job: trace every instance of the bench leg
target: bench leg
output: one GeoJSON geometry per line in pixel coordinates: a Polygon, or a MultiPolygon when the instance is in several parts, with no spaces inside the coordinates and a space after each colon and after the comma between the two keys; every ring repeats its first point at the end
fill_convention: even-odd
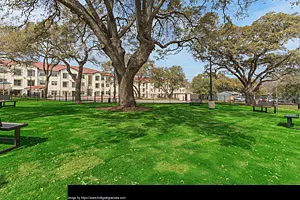
{"type": "Polygon", "coordinates": [[[0,108],[4,107],[3,106],[3,103],[2,105],[3,102],[0,102],[0,108]]]}
{"type": "Polygon", "coordinates": [[[14,143],[15,147],[19,147],[20,145],[20,128],[16,128],[18,129],[15,129],[15,133],[13,134],[15,134],[15,138],[14,143]]]}
{"type": "Polygon", "coordinates": [[[14,102],[14,107],[16,107],[16,102],[14,102]]]}
{"type": "Polygon", "coordinates": [[[292,118],[289,118],[288,116],[287,121],[287,127],[290,128],[292,124],[292,118]]]}
{"type": "Polygon", "coordinates": [[[267,106],[265,109],[265,113],[267,113],[267,106]]]}
{"type": "Polygon", "coordinates": [[[253,106],[253,111],[255,111],[255,106],[253,106]]]}

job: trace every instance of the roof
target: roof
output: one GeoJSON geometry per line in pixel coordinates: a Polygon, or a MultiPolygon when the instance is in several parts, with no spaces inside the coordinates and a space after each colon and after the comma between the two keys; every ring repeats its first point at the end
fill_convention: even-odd
{"type": "Polygon", "coordinates": [[[31,89],[36,90],[43,89],[46,87],[43,85],[39,85],[35,86],[29,86],[24,89],[31,89]]]}
{"type": "MultiPolygon", "coordinates": [[[[85,67],[83,69],[83,74],[87,74],[102,73],[101,71],[85,67]]],[[[54,72],[56,72],[67,69],[67,67],[66,65],[58,64],[53,69],[54,72]]],[[[0,66],[8,66],[10,64],[16,64],[16,62],[9,60],[0,60],[0,66]]],[[[39,69],[39,70],[43,70],[43,62],[33,62],[32,65],[39,69]]],[[[71,66],[72,69],[78,71],[79,69],[79,67],[77,66],[71,66]]]]}

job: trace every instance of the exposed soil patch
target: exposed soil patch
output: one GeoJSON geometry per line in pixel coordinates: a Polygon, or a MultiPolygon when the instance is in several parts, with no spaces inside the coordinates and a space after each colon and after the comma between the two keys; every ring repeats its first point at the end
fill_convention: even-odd
{"type": "Polygon", "coordinates": [[[105,106],[96,108],[98,110],[108,110],[122,112],[130,112],[143,111],[147,111],[151,109],[152,108],[146,107],[128,107],[124,108],[116,106],[105,106]]]}

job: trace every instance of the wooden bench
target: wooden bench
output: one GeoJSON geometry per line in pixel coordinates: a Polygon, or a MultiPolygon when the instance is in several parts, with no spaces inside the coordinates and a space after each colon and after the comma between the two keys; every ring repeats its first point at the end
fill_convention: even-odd
{"type": "Polygon", "coordinates": [[[16,102],[17,102],[16,100],[12,100],[10,95],[0,95],[0,108],[7,106],[11,106],[16,107],[16,102]],[[8,102],[12,102],[14,104],[5,104],[8,102]]]}
{"type": "Polygon", "coordinates": [[[299,115],[297,114],[287,114],[283,117],[287,118],[287,126],[289,129],[292,125],[292,118],[299,118],[299,115]]]}
{"type": "MultiPolygon", "coordinates": [[[[24,123],[17,123],[5,122],[1,122],[1,119],[0,122],[0,131],[9,131],[14,130],[14,139],[13,137],[14,144],[13,146],[4,150],[0,150],[0,154],[7,152],[19,147],[20,145],[20,128],[23,127],[28,126],[28,124],[24,123]]],[[[13,138],[5,137],[0,137],[0,140],[10,140],[13,138]]]]}
{"type": "Polygon", "coordinates": [[[277,104],[275,104],[272,102],[267,102],[259,101],[258,104],[252,105],[253,109],[253,111],[258,111],[267,113],[267,109],[270,108],[274,107],[274,113],[276,113],[278,109],[276,105],[277,104]],[[259,107],[260,107],[260,110],[257,110],[254,108],[259,107]]]}
{"type": "Polygon", "coordinates": [[[201,105],[202,103],[202,99],[191,99],[190,104],[191,105],[201,105]]]}

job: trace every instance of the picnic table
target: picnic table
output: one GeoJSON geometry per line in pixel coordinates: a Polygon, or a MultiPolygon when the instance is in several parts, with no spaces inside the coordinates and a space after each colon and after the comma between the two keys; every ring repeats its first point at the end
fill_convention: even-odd
{"type": "Polygon", "coordinates": [[[260,101],[256,104],[252,105],[253,109],[253,111],[258,111],[267,113],[267,109],[270,108],[274,107],[274,113],[278,112],[277,111],[277,105],[275,103],[271,102],[268,102],[260,101]],[[257,110],[255,109],[256,107],[260,107],[260,110],[257,110]]]}
{"type": "MultiPolygon", "coordinates": [[[[0,121],[0,131],[9,131],[14,130],[14,145],[11,147],[7,149],[3,150],[0,151],[0,154],[10,151],[13,149],[18,148],[20,145],[20,128],[27,126],[29,125],[26,123],[17,123],[3,122],[1,123],[0,121]]],[[[10,140],[13,138],[7,137],[0,137],[0,140],[10,140]]]]}
{"type": "Polygon", "coordinates": [[[297,114],[287,114],[283,117],[287,118],[287,127],[290,128],[292,124],[292,118],[299,118],[299,115],[297,114]]]}
{"type": "Polygon", "coordinates": [[[16,102],[17,102],[16,100],[12,100],[10,95],[0,95],[0,108],[4,107],[5,106],[11,106],[16,107],[16,102]],[[13,102],[13,104],[6,104],[6,102],[13,102]]]}
{"type": "Polygon", "coordinates": [[[201,105],[202,103],[202,99],[191,99],[190,104],[191,105],[201,105]]]}

